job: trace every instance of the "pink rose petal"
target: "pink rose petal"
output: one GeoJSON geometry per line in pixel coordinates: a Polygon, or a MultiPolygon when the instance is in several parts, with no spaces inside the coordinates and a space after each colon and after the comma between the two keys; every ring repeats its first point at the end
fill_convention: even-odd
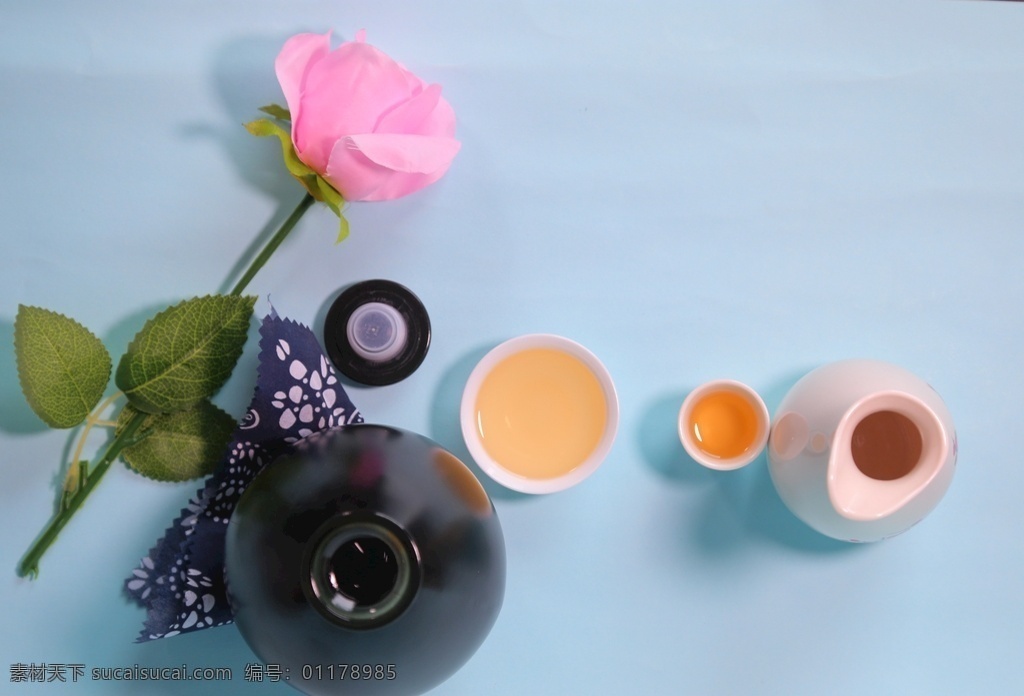
{"type": "Polygon", "coordinates": [[[452,138],[409,134],[367,134],[350,136],[348,140],[374,163],[398,172],[411,173],[430,173],[449,165],[460,148],[460,143],[452,138]]]}
{"type": "MultiPolygon", "coordinates": [[[[275,61],[275,72],[284,93],[287,106],[291,114],[293,124],[300,118],[302,108],[301,98],[310,65],[317,62],[330,52],[330,33],[324,35],[310,34],[300,34],[288,39],[275,61]]],[[[299,142],[295,142],[296,134],[293,126],[292,137],[297,149],[302,147],[299,142]]]]}
{"type": "Polygon", "coordinates": [[[391,59],[374,47],[364,43],[348,42],[310,66],[302,98],[302,117],[294,124],[304,143],[298,149],[304,161],[315,170],[322,171],[326,168],[331,149],[338,139],[347,134],[372,132],[381,112],[392,108],[410,98],[409,86],[404,71],[391,59]]]}
{"type": "Polygon", "coordinates": [[[452,138],[398,134],[368,134],[347,137],[338,142],[332,151],[326,177],[348,200],[389,200],[407,195],[437,181],[447,170],[462,145],[452,138]]]}
{"type": "Polygon", "coordinates": [[[429,115],[417,132],[430,135],[451,137],[454,138],[456,125],[456,117],[453,109],[443,97],[439,99],[435,108],[429,115]]]}
{"type": "Polygon", "coordinates": [[[297,154],[306,164],[329,180],[348,200],[384,200],[404,196],[436,181],[446,172],[461,145],[454,138],[456,116],[437,85],[428,85],[375,47],[365,43],[365,32],[358,32],[355,39],[330,52],[330,35],[303,34],[292,38],[284,46],[275,65],[292,118],[292,138],[297,154]]]}
{"type": "Polygon", "coordinates": [[[392,109],[382,115],[372,132],[379,133],[425,133],[423,127],[437,107],[441,93],[440,85],[433,84],[412,98],[397,105],[392,109]]]}

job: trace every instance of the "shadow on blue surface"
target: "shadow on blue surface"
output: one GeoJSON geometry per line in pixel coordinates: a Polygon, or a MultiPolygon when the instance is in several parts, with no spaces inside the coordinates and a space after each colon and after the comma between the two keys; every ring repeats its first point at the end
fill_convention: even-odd
{"type": "MultiPolygon", "coordinates": [[[[703,498],[695,515],[687,518],[685,534],[706,554],[714,556],[725,555],[752,543],[771,542],[809,553],[820,554],[847,552],[862,546],[832,539],[814,531],[791,513],[778,495],[771,480],[764,452],[750,465],[736,471],[720,472],[707,469],[690,458],[679,441],[677,426],[679,410],[687,392],[672,392],[652,402],[641,419],[637,437],[645,463],[672,485],[703,488],[703,498]]],[[[806,371],[760,391],[771,413],[785,394],[806,371]]]]}
{"type": "Polygon", "coordinates": [[[509,501],[520,501],[537,498],[537,496],[521,493],[504,487],[493,480],[477,466],[465,445],[460,424],[460,413],[462,393],[472,371],[476,365],[494,345],[486,345],[468,352],[451,365],[443,374],[434,396],[430,425],[430,437],[447,448],[469,467],[480,481],[491,498],[509,501]]]}
{"type": "MultiPolygon", "coordinates": [[[[263,248],[270,240],[284,222],[291,214],[302,198],[302,193],[301,189],[289,191],[294,199],[289,201],[283,192],[279,199],[278,207],[274,215],[268,220],[242,252],[226,274],[224,279],[215,291],[220,294],[226,294],[230,292],[245,271],[263,248]]],[[[251,286],[247,286],[245,293],[251,294],[250,290],[251,286]]]]}
{"type": "Polygon", "coordinates": [[[646,463],[661,476],[673,484],[692,486],[705,486],[714,484],[717,473],[699,465],[689,457],[679,441],[677,425],[679,411],[688,391],[668,393],[653,402],[641,419],[638,435],[638,445],[646,463]]]}
{"type": "Polygon", "coordinates": [[[258,108],[275,101],[283,101],[273,70],[274,60],[288,35],[283,33],[279,36],[248,36],[229,41],[216,52],[210,69],[212,88],[219,98],[227,117],[222,123],[194,122],[182,124],[180,135],[187,139],[207,139],[215,142],[225,151],[242,179],[277,202],[277,210],[241,253],[217,290],[220,294],[228,292],[244,270],[302,199],[303,190],[288,173],[282,161],[280,146],[274,138],[257,139],[246,130],[243,124],[265,116],[258,108]]]}

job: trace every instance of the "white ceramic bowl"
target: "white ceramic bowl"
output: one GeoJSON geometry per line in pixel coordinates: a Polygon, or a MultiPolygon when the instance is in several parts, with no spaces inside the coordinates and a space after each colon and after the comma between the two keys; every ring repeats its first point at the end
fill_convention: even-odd
{"type": "Polygon", "coordinates": [[[707,382],[694,389],[684,400],[678,416],[678,433],[685,450],[696,462],[708,468],[724,471],[738,469],[754,461],[764,450],[769,437],[770,421],[768,410],[760,395],[746,384],[733,380],[720,379],[707,382]],[[756,433],[750,446],[740,455],[728,458],[720,458],[709,454],[702,449],[689,425],[694,407],[706,396],[718,392],[730,392],[743,398],[752,407],[757,422],[756,433]]]}
{"type": "Polygon", "coordinates": [[[595,355],[578,343],[560,336],[548,334],[528,334],[511,339],[492,349],[476,366],[469,377],[462,396],[460,417],[463,436],[470,453],[481,469],[494,480],[511,489],[524,493],[539,494],[557,492],[576,485],[592,474],[601,464],[611,449],[617,431],[619,416],[618,399],[611,376],[595,355]],[[530,349],[553,349],[577,359],[593,374],[602,390],[606,406],[605,426],[597,445],[585,459],[566,473],[549,478],[528,477],[512,471],[489,454],[480,436],[477,421],[477,401],[482,386],[486,378],[499,363],[516,354],[530,349]]]}

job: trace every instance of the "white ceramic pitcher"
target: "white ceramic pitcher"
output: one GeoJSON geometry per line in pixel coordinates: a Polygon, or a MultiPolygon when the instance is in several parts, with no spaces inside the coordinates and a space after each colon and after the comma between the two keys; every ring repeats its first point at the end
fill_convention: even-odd
{"type": "Polygon", "coordinates": [[[919,522],[936,506],[950,485],[955,467],[957,444],[952,419],[943,401],[930,385],[901,367],[877,360],[845,360],[817,368],[798,381],[782,400],[773,421],[768,450],[770,476],[783,501],[802,520],[824,535],[851,542],[877,541],[901,533],[919,522]]]}

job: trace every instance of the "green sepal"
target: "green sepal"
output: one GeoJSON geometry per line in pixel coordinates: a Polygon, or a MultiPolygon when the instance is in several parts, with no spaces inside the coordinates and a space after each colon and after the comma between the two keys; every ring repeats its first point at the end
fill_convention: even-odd
{"type": "Polygon", "coordinates": [[[345,240],[349,235],[349,224],[347,220],[341,212],[337,212],[339,219],[340,226],[339,227],[339,233],[335,243],[338,244],[345,240]]]}
{"type": "Polygon", "coordinates": [[[99,402],[109,381],[111,370],[111,357],[99,338],[73,319],[52,311],[36,307],[19,305],[14,325],[14,344],[18,375],[22,391],[31,408],[45,422],[53,428],[70,428],[82,423],[99,402]]]}
{"type": "MultiPolygon", "coordinates": [[[[246,129],[253,135],[259,137],[277,137],[281,143],[282,155],[286,169],[306,190],[316,200],[324,203],[338,216],[340,227],[336,243],[343,241],[349,234],[349,225],[342,212],[345,202],[344,196],[322,176],[299,159],[289,132],[270,119],[259,119],[245,124],[246,129]]],[[[279,114],[289,114],[286,110],[276,105],[270,105],[259,109],[280,119],[279,114]]]]}
{"type": "Polygon", "coordinates": [[[285,121],[291,121],[291,115],[288,109],[277,104],[272,104],[261,106],[258,110],[269,115],[274,118],[285,121]]]}
{"type": "Polygon", "coordinates": [[[313,194],[315,198],[323,202],[336,214],[339,219],[340,225],[339,234],[336,240],[336,244],[345,240],[349,234],[349,224],[342,211],[344,206],[345,201],[341,194],[324,179],[322,177],[316,176],[316,182],[319,188],[319,195],[313,194]]]}
{"type": "Polygon", "coordinates": [[[146,413],[165,413],[183,410],[213,395],[229,377],[244,347],[256,297],[252,296],[211,295],[184,301],[159,313],[148,321],[130,343],[118,366],[115,376],[116,385],[126,396],[132,406],[146,413]]]}
{"type": "Polygon", "coordinates": [[[253,135],[257,137],[276,137],[280,140],[283,159],[288,172],[301,182],[313,196],[317,197],[316,192],[309,187],[305,180],[309,178],[317,178],[316,172],[298,158],[290,133],[275,122],[269,119],[264,118],[255,120],[245,124],[245,128],[253,135]]]}
{"type": "MultiPolygon", "coordinates": [[[[179,482],[201,477],[213,472],[223,455],[235,426],[235,421],[230,415],[207,400],[202,400],[186,410],[165,414],[148,415],[136,435],[136,440],[121,450],[121,457],[130,468],[145,477],[161,481],[179,482]]],[[[138,411],[127,404],[118,416],[117,434],[121,431],[138,411]]]]}

